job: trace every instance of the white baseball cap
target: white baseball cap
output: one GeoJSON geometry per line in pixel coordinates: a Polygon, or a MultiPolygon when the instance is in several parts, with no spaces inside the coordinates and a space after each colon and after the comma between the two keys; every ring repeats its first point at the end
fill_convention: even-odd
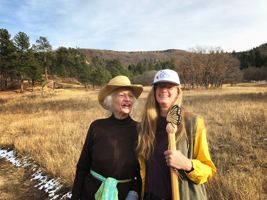
{"type": "Polygon", "coordinates": [[[159,83],[165,82],[174,84],[179,85],[180,85],[180,80],[178,76],[177,72],[174,71],[169,69],[163,69],[165,70],[161,70],[157,72],[154,78],[154,83],[153,81],[152,85],[159,83]]]}

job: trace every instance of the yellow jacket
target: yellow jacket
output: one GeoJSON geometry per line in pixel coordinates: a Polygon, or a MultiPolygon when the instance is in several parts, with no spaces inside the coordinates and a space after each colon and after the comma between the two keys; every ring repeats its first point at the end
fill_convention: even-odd
{"type": "MultiPolygon", "coordinates": [[[[184,172],[187,177],[192,181],[197,184],[201,184],[206,182],[211,179],[211,176],[216,172],[216,168],[211,160],[208,147],[206,135],[206,130],[202,119],[199,117],[197,120],[197,124],[195,133],[194,150],[194,158],[192,159],[191,160],[193,164],[193,168],[194,170],[188,173],[184,172]]],[[[143,198],[145,190],[146,164],[143,158],[139,158],[140,168],[140,173],[142,180],[142,198],[140,199],[144,199],[143,198]]]]}

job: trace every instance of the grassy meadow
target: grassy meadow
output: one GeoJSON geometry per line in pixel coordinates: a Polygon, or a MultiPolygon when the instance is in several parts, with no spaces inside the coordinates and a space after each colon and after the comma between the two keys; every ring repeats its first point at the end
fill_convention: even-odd
{"type": "MultiPolygon", "coordinates": [[[[206,186],[209,199],[216,200],[244,200],[267,199],[267,132],[267,83],[242,83],[232,87],[225,85],[222,89],[210,90],[198,90],[184,91],[184,107],[203,116],[206,127],[209,146],[212,159],[215,164],[217,171],[206,186]]],[[[53,95],[48,93],[43,97],[37,93],[30,93],[11,95],[0,91],[0,147],[11,147],[19,158],[28,155],[42,167],[51,177],[60,178],[61,183],[71,188],[74,180],[76,165],[90,124],[95,120],[109,115],[98,103],[97,98],[98,90],[87,92],[82,88],[71,88],[67,89],[56,89],[53,95]]],[[[134,113],[133,118],[138,121],[142,107],[150,87],[145,87],[144,91],[139,100],[138,110],[134,113]]]]}

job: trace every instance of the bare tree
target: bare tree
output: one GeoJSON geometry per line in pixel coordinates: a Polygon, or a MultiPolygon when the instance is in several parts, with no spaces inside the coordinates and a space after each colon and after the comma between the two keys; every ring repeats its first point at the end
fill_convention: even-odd
{"type": "Polygon", "coordinates": [[[232,84],[234,80],[238,81],[242,77],[240,69],[240,64],[237,59],[236,59],[230,54],[222,52],[224,51],[219,47],[215,48],[209,47],[204,47],[198,46],[191,49],[191,53],[184,57],[184,59],[180,61],[177,71],[181,71],[181,73],[184,83],[184,88],[193,89],[196,87],[203,86],[206,88],[213,87],[221,87],[225,82],[229,82],[229,80],[232,84]]]}

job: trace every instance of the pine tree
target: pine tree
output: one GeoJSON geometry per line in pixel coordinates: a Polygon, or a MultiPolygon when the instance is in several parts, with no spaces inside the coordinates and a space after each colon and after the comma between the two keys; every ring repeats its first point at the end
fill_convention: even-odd
{"type": "Polygon", "coordinates": [[[27,59],[28,72],[27,75],[28,79],[32,81],[32,92],[34,87],[34,86],[36,82],[38,82],[42,84],[44,81],[42,77],[43,71],[43,70],[39,63],[37,58],[35,58],[33,50],[29,50],[27,54],[28,54],[27,59]]]}
{"type": "Polygon", "coordinates": [[[107,74],[100,65],[98,68],[97,66],[96,73],[97,74],[96,81],[97,85],[102,86],[106,84],[108,80],[107,74]]]}
{"type": "Polygon", "coordinates": [[[66,69],[64,64],[62,62],[60,65],[59,64],[57,68],[56,66],[56,74],[64,80],[64,79],[68,77],[66,69]]]}
{"type": "Polygon", "coordinates": [[[28,76],[29,69],[27,65],[27,54],[26,54],[29,49],[30,44],[29,39],[29,37],[23,32],[19,32],[18,34],[14,36],[13,41],[14,39],[14,44],[16,47],[16,53],[13,55],[15,56],[13,60],[13,73],[14,71],[18,79],[20,79],[21,85],[20,93],[23,93],[23,83],[25,78],[26,80],[28,76]]]}
{"type": "Polygon", "coordinates": [[[113,78],[114,77],[115,77],[119,75],[122,75],[118,69],[114,66],[112,66],[110,72],[113,78]]]}
{"type": "Polygon", "coordinates": [[[125,76],[127,76],[131,81],[134,77],[134,76],[132,72],[133,71],[131,71],[127,69],[125,71],[125,76]]]}
{"type": "Polygon", "coordinates": [[[36,40],[37,45],[33,45],[33,47],[36,51],[41,52],[42,52],[43,56],[44,64],[45,80],[47,84],[47,52],[48,52],[52,51],[52,47],[49,43],[49,42],[46,37],[44,37],[40,36],[39,39],[36,40]]]}
{"type": "Polygon", "coordinates": [[[5,90],[5,89],[7,86],[7,80],[10,76],[12,80],[12,72],[10,68],[11,66],[12,57],[15,50],[15,49],[14,45],[11,39],[11,36],[7,30],[2,28],[1,30],[0,28],[0,76],[2,76],[2,78],[0,82],[0,90],[5,90]]]}
{"type": "Polygon", "coordinates": [[[80,71],[80,75],[78,79],[79,81],[80,82],[85,85],[86,91],[88,90],[88,84],[89,84],[93,83],[91,81],[91,71],[92,71],[90,66],[86,64],[85,66],[84,64],[80,71]]]}
{"type": "Polygon", "coordinates": [[[259,68],[261,68],[264,64],[264,60],[262,55],[259,49],[257,49],[259,48],[255,49],[254,54],[255,52],[255,66],[259,68]]]}
{"type": "Polygon", "coordinates": [[[72,55],[70,50],[64,47],[60,47],[56,52],[56,56],[57,62],[58,65],[62,66],[62,63],[65,67],[65,69],[67,73],[68,77],[77,77],[77,72],[75,68],[75,63],[74,56],[72,55]]]}
{"type": "Polygon", "coordinates": [[[141,62],[140,61],[137,63],[136,70],[137,74],[142,74],[143,72],[143,67],[141,62]]]}
{"type": "Polygon", "coordinates": [[[133,64],[132,64],[128,66],[128,70],[132,72],[135,77],[137,74],[136,70],[136,66],[133,64]]]}

